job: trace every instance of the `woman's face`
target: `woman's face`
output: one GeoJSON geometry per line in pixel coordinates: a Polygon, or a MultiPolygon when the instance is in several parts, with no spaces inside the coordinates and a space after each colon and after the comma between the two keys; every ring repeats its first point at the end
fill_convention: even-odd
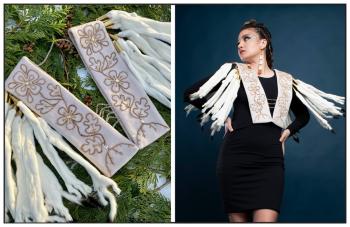
{"type": "Polygon", "coordinates": [[[254,28],[249,28],[242,30],[239,34],[237,44],[238,55],[242,61],[248,63],[255,59],[258,59],[261,52],[266,46],[267,42],[266,39],[260,39],[259,35],[258,34],[255,30],[254,28]]]}

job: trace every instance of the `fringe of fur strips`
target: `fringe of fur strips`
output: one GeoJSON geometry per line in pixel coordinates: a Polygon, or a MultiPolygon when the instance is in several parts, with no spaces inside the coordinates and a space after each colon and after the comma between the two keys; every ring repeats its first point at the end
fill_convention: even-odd
{"type": "MultiPolygon", "coordinates": [[[[238,68],[232,68],[232,63],[225,63],[209,80],[200,87],[198,91],[190,95],[191,100],[199,99],[204,97],[217,85],[221,82],[221,84],[219,88],[211,98],[203,104],[201,112],[203,113],[201,120],[201,127],[210,120],[212,120],[211,129],[211,137],[216,132],[220,131],[232,108],[240,85],[240,78],[238,68]]],[[[329,118],[337,118],[340,116],[344,116],[345,110],[342,108],[335,105],[335,102],[344,106],[345,97],[338,96],[333,94],[326,93],[298,79],[293,79],[293,89],[296,93],[297,96],[301,101],[311,112],[322,127],[333,132],[335,132],[326,119],[329,118]]],[[[197,108],[190,104],[185,107],[187,115],[193,110],[197,108]]]]}
{"type": "MultiPolygon", "coordinates": [[[[115,195],[119,195],[120,190],[116,182],[100,173],[95,167],[74,151],[56,131],[51,128],[43,118],[37,116],[21,101],[16,100],[14,97],[10,97],[16,104],[10,104],[10,100],[5,102],[5,212],[5,221],[10,222],[10,215],[15,222],[62,222],[73,221],[68,209],[63,205],[63,198],[79,205],[90,205],[95,206],[98,204],[105,206],[110,205],[109,221],[113,221],[117,213],[117,205],[115,195]],[[78,179],[67,166],[58,154],[55,147],[61,150],[77,163],[84,167],[90,176],[92,181],[92,187],[78,179]],[[62,188],[56,176],[44,162],[42,157],[36,150],[34,136],[42,148],[43,153],[55,169],[64,183],[67,191],[62,188]],[[16,173],[11,164],[12,159],[16,167],[16,173]],[[110,186],[114,194],[108,190],[110,186]]],[[[4,95],[8,96],[7,91],[4,95]]]]}

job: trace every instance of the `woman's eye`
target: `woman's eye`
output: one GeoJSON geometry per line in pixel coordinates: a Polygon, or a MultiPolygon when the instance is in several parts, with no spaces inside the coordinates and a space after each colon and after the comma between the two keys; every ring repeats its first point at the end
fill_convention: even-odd
{"type": "MultiPolygon", "coordinates": [[[[250,39],[252,37],[246,36],[242,38],[245,42],[246,41],[250,39]]],[[[237,42],[236,45],[238,46],[240,43],[241,42],[237,42]]]]}

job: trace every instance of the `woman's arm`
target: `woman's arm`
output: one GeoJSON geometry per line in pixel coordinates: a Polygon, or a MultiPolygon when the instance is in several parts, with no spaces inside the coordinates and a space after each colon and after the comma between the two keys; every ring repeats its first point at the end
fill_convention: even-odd
{"type": "Polygon", "coordinates": [[[293,95],[291,105],[290,107],[295,116],[295,120],[286,128],[289,129],[290,133],[289,137],[296,133],[297,132],[302,128],[309,122],[310,116],[309,112],[307,108],[299,99],[296,95],[294,89],[293,91],[293,95]]]}
{"type": "MultiPolygon", "coordinates": [[[[193,105],[194,106],[199,109],[202,109],[202,105],[208,100],[208,96],[210,93],[206,96],[200,99],[191,100],[190,97],[190,95],[198,91],[201,86],[210,79],[211,76],[209,76],[195,83],[185,90],[184,95],[184,102],[186,102],[193,105]]],[[[216,89],[215,92],[218,88],[216,87],[212,90],[216,89]]]]}

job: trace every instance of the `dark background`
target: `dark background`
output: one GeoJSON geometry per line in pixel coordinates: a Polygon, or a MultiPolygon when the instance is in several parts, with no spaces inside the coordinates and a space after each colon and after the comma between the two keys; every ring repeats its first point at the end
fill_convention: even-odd
{"type": "MultiPolygon", "coordinates": [[[[346,56],[346,4],[320,5],[265,5],[176,5],[176,151],[176,222],[227,222],[227,217],[223,210],[215,170],[216,161],[223,135],[223,129],[210,140],[209,122],[202,133],[196,118],[197,112],[192,112],[187,118],[184,110],[183,93],[186,88],[197,81],[213,73],[225,62],[240,61],[235,46],[239,29],[245,21],[253,18],[266,24],[271,31],[274,50],[274,67],[290,73],[294,76],[326,92],[345,96],[346,56]]],[[[309,124],[301,130],[299,145],[290,138],[286,143],[285,168],[285,188],[279,222],[345,222],[346,208],[346,193],[345,119],[329,120],[335,130],[336,135],[322,128],[312,114],[309,124]]]]}

